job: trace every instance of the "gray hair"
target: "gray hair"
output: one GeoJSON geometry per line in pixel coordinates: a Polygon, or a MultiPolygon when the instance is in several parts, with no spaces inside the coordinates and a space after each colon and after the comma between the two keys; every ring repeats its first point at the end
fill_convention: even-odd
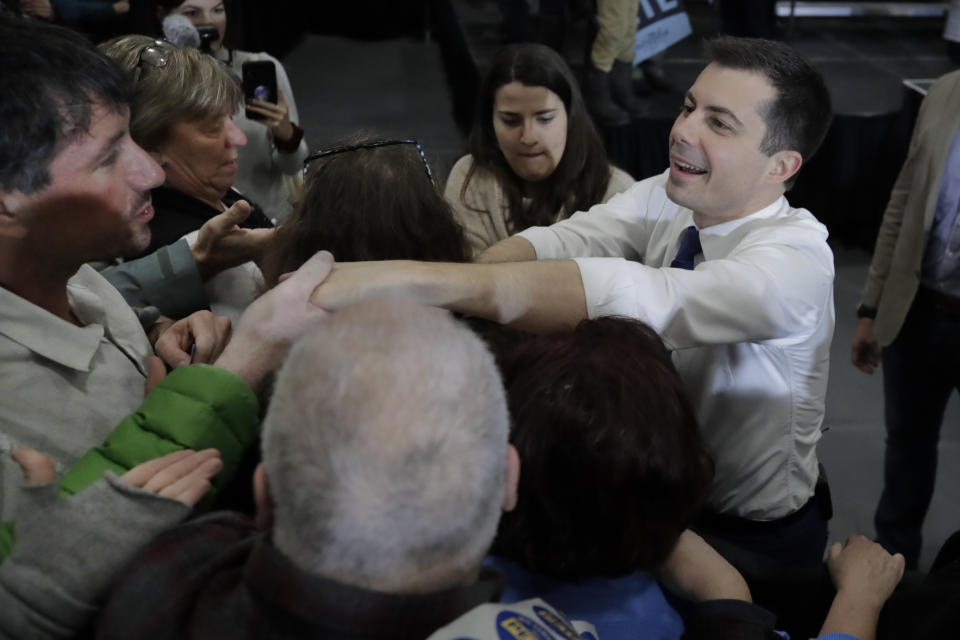
{"type": "Polygon", "coordinates": [[[199,121],[231,115],[237,111],[244,97],[238,79],[225,65],[209,55],[188,47],[180,48],[167,42],[140,35],[128,35],[112,39],[99,45],[100,50],[116,62],[125,70],[133,85],[130,128],[133,139],[148,151],[156,150],[166,140],[171,126],[180,121],[199,121]],[[164,67],[153,66],[148,59],[141,60],[143,53],[148,47],[157,47],[166,59],[164,67]]]}
{"type": "Polygon", "coordinates": [[[493,358],[479,338],[443,311],[398,301],[364,303],[338,312],[295,346],[278,375],[275,391],[263,425],[263,458],[275,507],[273,543],[303,569],[347,584],[399,593],[430,591],[459,585],[477,570],[495,534],[504,495],[509,418],[502,383],[493,358]]]}

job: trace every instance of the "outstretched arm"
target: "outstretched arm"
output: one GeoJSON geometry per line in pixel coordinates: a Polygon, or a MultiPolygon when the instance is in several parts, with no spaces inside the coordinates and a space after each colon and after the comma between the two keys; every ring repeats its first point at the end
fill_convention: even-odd
{"type": "Polygon", "coordinates": [[[528,331],[547,332],[574,326],[587,316],[585,294],[576,262],[567,260],[495,264],[458,264],[393,261],[336,264],[328,279],[314,291],[310,301],[325,309],[334,310],[369,299],[401,298],[511,325],[528,331]]]}
{"type": "Polygon", "coordinates": [[[752,602],[750,590],[742,575],[701,537],[690,530],[685,530],[659,573],[660,580],[672,591],[690,600],[697,601],[720,599],[732,599],[752,602]]]}
{"type": "Polygon", "coordinates": [[[537,260],[537,255],[534,246],[527,239],[517,236],[512,236],[501,241],[487,249],[474,259],[474,263],[488,264],[510,262],[519,262],[537,260]]]}

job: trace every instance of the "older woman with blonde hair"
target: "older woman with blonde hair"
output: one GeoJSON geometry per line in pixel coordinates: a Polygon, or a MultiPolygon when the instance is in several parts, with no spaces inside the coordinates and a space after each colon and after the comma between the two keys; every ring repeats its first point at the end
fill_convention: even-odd
{"type": "Polygon", "coordinates": [[[299,189],[302,163],[309,153],[290,80],[282,63],[269,53],[244,51],[227,45],[231,42],[228,31],[228,7],[232,4],[223,0],[157,0],[158,17],[163,18],[173,13],[183,16],[196,26],[205,25],[215,27],[218,35],[209,44],[211,54],[240,76],[245,63],[253,61],[269,61],[274,67],[278,91],[276,102],[248,98],[245,109],[236,114],[235,122],[247,137],[248,144],[240,151],[236,184],[242,191],[258,201],[272,217],[281,222],[290,214],[299,189]]]}
{"type": "MultiPolygon", "coordinates": [[[[152,191],[156,215],[150,224],[152,238],[146,254],[199,229],[205,222],[241,200],[241,195],[232,188],[237,168],[238,148],[246,143],[246,137],[232,120],[242,101],[242,91],[235,77],[221,63],[195,49],[177,47],[169,43],[138,35],[127,35],[100,44],[101,50],[121,66],[131,78],[132,93],[130,129],[133,139],[153,156],[165,171],[165,184],[152,191]]],[[[249,227],[272,227],[272,222],[254,205],[253,211],[243,224],[249,227]]]]}

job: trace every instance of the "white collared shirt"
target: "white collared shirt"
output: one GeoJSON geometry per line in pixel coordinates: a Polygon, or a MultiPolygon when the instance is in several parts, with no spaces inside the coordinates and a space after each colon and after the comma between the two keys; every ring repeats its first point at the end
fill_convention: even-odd
{"type": "Polygon", "coordinates": [[[822,426],[834,318],[832,253],[826,242],[827,231],[807,210],[791,208],[784,197],[751,215],[699,230],[703,251],[694,270],[669,268],[684,229],[694,223],[691,211],[670,201],[665,192],[666,173],[642,181],[611,200],[549,227],[531,228],[519,234],[533,244],[539,259],[575,258],[580,270],[590,317],[621,315],[640,319],[658,331],[666,344],[696,408],[705,442],[717,466],[707,504],[721,512],[756,520],[778,519],[798,509],[812,496],[818,473],[815,446],[822,426]]]}
{"type": "MultiPolygon", "coordinates": [[[[101,444],[122,418],[136,410],[143,400],[148,357],[153,351],[136,316],[117,291],[91,267],[85,265],[67,282],[68,299],[73,312],[85,326],[77,326],[0,287],[0,453],[4,458],[16,447],[32,447],[52,458],[58,472],[71,465],[90,448],[101,444]]],[[[7,505],[0,501],[0,512],[7,511],[7,505]]]]}

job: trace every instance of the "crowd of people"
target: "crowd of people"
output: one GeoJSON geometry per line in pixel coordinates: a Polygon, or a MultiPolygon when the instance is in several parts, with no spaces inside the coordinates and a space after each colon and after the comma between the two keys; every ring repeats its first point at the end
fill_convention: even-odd
{"type": "Polygon", "coordinates": [[[687,92],[669,137],[669,170],[638,182],[608,161],[573,72],[559,54],[540,44],[504,47],[482,79],[467,153],[442,182],[415,138],[387,139],[361,131],[309,154],[288,78],[276,58],[225,47],[226,8],[214,0],[163,1],[157,18],[180,16],[210,33],[204,50],[145,35],[121,35],[94,46],[76,31],[0,10],[0,634],[12,638],[730,638],[928,638],[948,636],[959,620],[960,536],[948,540],[928,575],[918,574],[919,532],[932,490],[937,430],[954,378],[918,366],[936,359],[959,315],[950,237],[957,218],[959,145],[936,134],[956,125],[956,73],[933,86],[885,218],[853,345],[854,364],[871,371],[883,353],[890,437],[877,543],[858,535],[828,547],[829,489],[815,450],[822,427],[833,326],[833,259],[824,226],[784,195],[826,135],[831,119],[830,97],[820,72],[787,44],[725,35],[705,42],[705,67],[687,92]],[[250,60],[271,62],[277,75],[277,102],[244,96],[238,76],[250,60]]]}

